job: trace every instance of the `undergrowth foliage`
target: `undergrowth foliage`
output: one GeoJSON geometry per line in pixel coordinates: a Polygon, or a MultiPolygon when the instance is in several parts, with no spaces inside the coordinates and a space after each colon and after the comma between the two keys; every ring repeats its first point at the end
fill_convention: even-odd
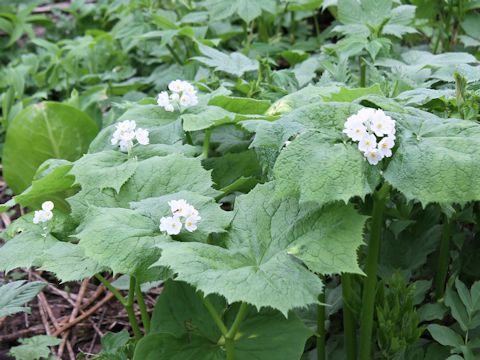
{"type": "MultiPolygon", "coordinates": [[[[58,42],[35,38],[36,45],[63,60],[42,75],[29,79],[30,87],[45,87],[47,81],[58,81],[51,91],[68,91],[68,103],[27,101],[15,102],[27,90],[18,83],[21,74],[34,71],[33,59],[16,60],[3,70],[16,85],[2,95],[2,117],[6,138],[3,155],[5,176],[16,195],[0,209],[4,211],[17,204],[32,209],[3,231],[4,244],[0,249],[0,271],[9,272],[17,268],[34,268],[51,273],[62,283],[92,278],[106,286],[127,310],[132,333],[106,334],[104,350],[96,358],[180,360],[265,360],[362,359],[476,359],[480,349],[479,271],[468,267],[468,253],[480,254],[478,242],[480,179],[479,61],[467,51],[437,54],[414,47],[419,32],[432,38],[435,48],[450,49],[451,44],[433,27],[415,17],[415,11],[426,11],[423,2],[352,0],[324,1],[209,1],[198,3],[188,1],[177,10],[114,3],[129,19],[118,18],[111,31],[58,42]],[[157,55],[163,59],[149,76],[135,77],[135,61],[129,52],[146,55],[145,66],[152,66],[157,55]],[[93,57],[69,56],[80,43],[89,50],[106,47],[111,58],[97,63],[93,57]],[[146,309],[142,294],[160,283],[163,288],[152,315],[146,309]],[[335,19],[331,27],[320,33],[317,12],[323,6],[335,19]],[[126,298],[104,274],[128,277],[129,289],[126,298]],[[313,37],[298,27],[313,9],[313,37]],[[290,30],[291,38],[268,43],[269,32],[290,30]],[[118,69],[105,71],[116,57],[127,58],[118,69]],[[98,108],[100,94],[109,96],[106,108],[98,108]],[[70,80],[84,91],[70,94],[70,80]],[[441,323],[451,313],[455,322],[441,323]],[[121,27],[131,20],[130,33],[121,27]],[[335,327],[333,314],[342,311],[335,327]],[[135,315],[134,302],[140,308],[140,316],[135,315]]],[[[0,301],[0,317],[27,310],[22,304],[40,292],[43,284],[16,282],[0,286],[8,301],[0,301]]],[[[10,353],[19,359],[36,346],[40,358],[48,356],[48,346],[58,345],[58,338],[40,337],[25,340],[10,353]]],[[[480,5],[460,0],[456,6],[470,4],[460,17],[465,21],[480,5]]],[[[465,47],[479,37],[462,22],[465,47]]],[[[0,22],[10,37],[6,49],[16,40],[15,30],[0,22]]]]}

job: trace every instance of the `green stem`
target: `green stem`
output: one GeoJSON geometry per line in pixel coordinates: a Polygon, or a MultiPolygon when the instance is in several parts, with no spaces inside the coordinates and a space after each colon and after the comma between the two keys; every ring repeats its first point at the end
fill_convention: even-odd
{"type": "Polygon", "coordinates": [[[225,341],[226,355],[226,360],[235,360],[235,351],[234,340],[232,339],[227,339],[226,337],[225,341]]]}
{"type": "Polygon", "coordinates": [[[226,360],[235,360],[235,337],[239,329],[241,324],[245,317],[247,313],[248,307],[246,303],[241,303],[240,307],[232,325],[225,336],[226,360]]]}
{"type": "Polygon", "coordinates": [[[374,202],[373,208],[370,239],[369,242],[366,269],[366,277],[363,289],[362,307],[360,325],[360,337],[359,360],[371,360],[372,335],[374,316],[374,311],[377,277],[378,260],[380,248],[380,243],[382,231],[385,205],[388,198],[390,187],[386,181],[380,190],[374,194],[373,198],[374,202]]]}
{"type": "Polygon", "coordinates": [[[168,44],[166,44],[166,46],[172,56],[176,62],[180,65],[184,65],[183,61],[180,58],[174,49],[168,44]]]}
{"type": "Polygon", "coordinates": [[[241,303],[241,304],[235,319],[232,325],[226,335],[226,339],[231,339],[233,340],[242,322],[246,315],[248,308],[246,303],[241,303]]]}
{"type": "MultiPolygon", "coordinates": [[[[326,314],[324,305],[317,305],[317,331],[318,335],[317,336],[317,360],[326,360],[326,333],[325,326],[326,314]]],[[[326,299],[325,292],[325,287],[324,290],[320,295],[319,298],[320,303],[325,304],[326,299]]]]}
{"type": "Polygon", "coordinates": [[[360,87],[365,87],[366,85],[366,64],[365,60],[361,57],[359,57],[360,76],[360,80],[359,83],[360,87]]]}
{"type": "Polygon", "coordinates": [[[211,133],[211,129],[206,129],[205,132],[203,144],[203,148],[202,152],[203,158],[207,159],[209,154],[210,145],[211,133]]]}
{"type": "Polygon", "coordinates": [[[346,358],[346,360],[356,360],[356,333],[355,329],[356,327],[355,320],[351,306],[353,299],[352,283],[352,279],[350,274],[342,274],[342,284],[343,306],[343,313],[344,335],[344,343],[346,358]]]}
{"type": "Polygon", "coordinates": [[[95,276],[109,291],[113,293],[113,294],[121,304],[125,307],[127,303],[127,301],[123,296],[118,289],[117,289],[105,278],[101,275],[99,274],[95,274],[95,276]]]}
{"type": "Polygon", "coordinates": [[[202,299],[204,305],[207,309],[217,326],[220,330],[222,334],[222,335],[226,337],[228,330],[223,321],[220,317],[212,303],[207,298],[202,296],[199,293],[199,295],[202,299]]]}
{"type": "Polygon", "coordinates": [[[140,309],[142,321],[145,330],[145,334],[148,334],[150,331],[150,319],[141,288],[140,284],[137,281],[135,288],[136,295],[137,297],[137,301],[140,309]]]}
{"type": "Polygon", "coordinates": [[[317,44],[319,43],[320,32],[320,28],[317,16],[318,15],[316,11],[313,12],[313,17],[315,32],[317,44]]]}
{"type": "Polygon", "coordinates": [[[450,253],[449,251],[450,245],[450,241],[452,230],[452,223],[445,214],[443,225],[442,233],[439,250],[438,261],[438,266],[437,271],[435,277],[435,294],[437,300],[443,297],[445,289],[445,284],[447,276],[450,257],[450,253]]]}
{"type": "Polygon", "coordinates": [[[185,134],[186,143],[190,145],[194,145],[193,144],[192,138],[190,132],[186,131],[185,134]]]}
{"type": "Polygon", "coordinates": [[[127,302],[125,306],[130,324],[131,324],[135,339],[139,340],[142,336],[136,317],[134,311],[134,303],[135,293],[136,281],[135,277],[131,276],[130,277],[130,283],[128,295],[127,302]]]}

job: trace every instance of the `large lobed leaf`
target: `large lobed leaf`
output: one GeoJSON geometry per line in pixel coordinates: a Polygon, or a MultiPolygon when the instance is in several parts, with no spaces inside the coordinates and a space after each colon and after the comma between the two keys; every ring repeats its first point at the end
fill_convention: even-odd
{"type": "Polygon", "coordinates": [[[135,170],[133,174],[126,172],[113,179],[110,174],[114,174],[125,168],[125,162],[129,162],[126,157],[104,171],[99,168],[96,161],[86,163],[82,168],[83,177],[87,182],[81,182],[82,190],[74,196],[69,199],[74,217],[81,220],[89,206],[106,207],[119,207],[128,208],[130,202],[137,201],[148,198],[162,196],[183,190],[187,190],[207,196],[216,196],[218,192],[212,189],[212,183],[210,172],[203,169],[199,159],[187,158],[179,154],[173,154],[163,157],[156,156],[137,162],[135,170]],[[90,176],[94,177],[98,171],[103,171],[105,176],[100,182],[101,187],[96,183],[89,180],[90,176]],[[122,182],[124,183],[118,187],[120,192],[115,191],[114,186],[118,186],[122,182]]]}
{"type": "Polygon", "coordinates": [[[146,270],[159,256],[159,251],[153,246],[168,241],[168,237],[160,233],[159,226],[159,218],[157,222],[130,209],[114,208],[104,208],[90,207],[80,228],[80,232],[76,235],[80,240],[79,245],[88,257],[117,273],[133,275],[146,270]]]}
{"type": "Polygon", "coordinates": [[[232,227],[227,236],[227,248],[198,243],[171,243],[161,244],[162,255],[156,265],[169,267],[177,274],[178,278],[193,285],[207,294],[217,293],[225,297],[229,303],[243,301],[259,307],[271,307],[277,309],[286,315],[290,309],[318,302],[318,296],[322,290],[322,284],[318,276],[310,271],[327,274],[342,272],[361,273],[356,261],[356,251],[362,240],[362,230],[365,218],[357,214],[352,208],[339,205],[333,205],[325,209],[313,204],[299,206],[298,198],[292,197],[282,200],[273,199],[274,187],[273,183],[257,186],[249,194],[237,197],[232,227]],[[305,267],[302,261],[311,269],[305,267]]]}
{"type": "Polygon", "coordinates": [[[480,200],[480,184],[477,180],[480,176],[480,125],[474,122],[454,119],[442,119],[423,112],[417,111],[414,115],[396,114],[390,114],[397,122],[399,146],[384,173],[385,179],[405,195],[409,199],[417,199],[425,205],[432,202],[445,203],[464,203],[469,201],[480,200]]]}
{"type": "Polygon", "coordinates": [[[238,77],[242,76],[246,72],[258,70],[259,65],[258,61],[251,59],[239,52],[234,52],[228,55],[208,46],[198,43],[199,50],[205,56],[197,56],[192,58],[195,60],[210,67],[212,67],[217,71],[221,71],[238,77]]]}
{"type": "Polygon", "coordinates": [[[6,138],[3,156],[3,162],[5,179],[15,193],[20,193],[28,187],[38,167],[45,161],[51,158],[62,159],[73,161],[77,159],[87,151],[88,147],[98,130],[94,121],[84,113],[77,109],[67,105],[53,102],[44,102],[26,108],[19,113],[10,124],[6,138]]]}
{"type": "Polygon", "coordinates": [[[274,167],[274,175],[276,182],[276,195],[282,197],[299,195],[301,202],[317,202],[322,204],[340,200],[346,201],[355,196],[363,197],[373,192],[380,181],[383,165],[383,177],[409,199],[417,200],[425,205],[432,202],[445,203],[463,203],[480,199],[480,183],[473,180],[480,176],[480,170],[477,165],[480,161],[480,125],[474,122],[454,119],[443,119],[428,113],[409,108],[403,113],[388,113],[397,123],[397,145],[391,160],[386,159],[376,166],[369,165],[355,144],[348,139],[342,132],[344,124],[349,115],[357,111],[359,107],[346,103],[319,103],[298,108],[275,122],[260,122],[246,124],[257,133],[252,145],[259,148],[266,147],[279,149],[286,140],[293,139],[292,143],[281,150],[274,167]]]}
{"type": "MultiPolygon", "coordinates": [[[[168,281],[156,304],[152,320],[152,332],[139,342],[135,352],[134,360],[226,360],[226,355],[220,332],[205,308],[199,295],[195,293],[195,289],[185,283],[174,281],[168,281]]],[[[306,341],[311,334],[307,327],[292,312],[287,319],[277,312],[269,310],[257,312],[250,307],[235,339],[235,359],[242,360],[260,359],[265,360],[288,360],[300,358],[306,341]]],[[[208,298],[219,314],[223,314],[225,324],[231,327],[238,306],[227,308],[224,299],[213,295],[208,298]]]]}

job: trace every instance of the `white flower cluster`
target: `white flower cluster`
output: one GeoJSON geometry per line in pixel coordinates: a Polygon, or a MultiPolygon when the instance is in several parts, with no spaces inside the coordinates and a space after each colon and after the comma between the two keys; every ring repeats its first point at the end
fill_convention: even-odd
{"type": "Polygon", "coordinates": [[[166,91],[160,92],[157,97],[157,104],[162,107],[169,112],[173,112],[176,108],[179,110],[194,106],[198,104],[198,99],[196,90],[189,82],[181,80],[175,80],[169,83],[168,87],[172,94],[170,94],[166,91]]]}
{"type": "Polygon", "coordinates": [[[54,203],[51,201],[47,201],[42,203],[42,210],[39,210],[34,212],[33,223],[36,224],[43,223],[47,222],[53,218],[53,213],[52,211],[54,207],[54,203]]]}
{"type": "Polygon", "coordinates": [[[358,147],[363,153],[365,157],[371,165],[376,165],[385,157],[391,157],[393,148],[395,144],[395,121],[389,116],[385,114],[383,110],[379,110],[368,108],[363,108],[355,114],[349,117],[345,123],[343,132],[352,140],[358,142],[358,147]]]}
{"type": "Polygon", "coordinates": [[[174,200],[168,202],[173,216],[165,217],[160,218],[160,230],[165,232],[169,235],[175,235],[179,234],[181,230],[183,225],[187,231],[192,232],[197,229],[197,224],[201,219],[197,210],[184,199],[174,200]],[[183,218],[184,224],[181,223],[183,218]]]}
{"type": "Polygon", "coordinates": [[[149,134],[148,130],[136,127],[136,122],[133,120],[126,120],[117,124],[114,132],[111,139],[111,145],[119,145],[121,152],[128,152],[134,145],[134,140],[136,140],[139,144],[144,145],[149,145],[149,134]]]}

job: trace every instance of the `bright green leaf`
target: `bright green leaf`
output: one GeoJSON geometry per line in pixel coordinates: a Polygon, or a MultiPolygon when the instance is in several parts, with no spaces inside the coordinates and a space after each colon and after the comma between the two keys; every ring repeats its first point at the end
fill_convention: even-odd
{"type": "Polygon", "coordinates": [[[52,102],[44,102],[29,107],[23,110],[17,115],[9,126],[4,147],[3,162],[5,179],[14,192],[19,193],[28,187],[38,167],[46,160],[51,158],[64,159],[71,161],[75,160],[85,153],[91,141],[97,132],[97,126],[86,114],[70,106],[52,102]]]}

